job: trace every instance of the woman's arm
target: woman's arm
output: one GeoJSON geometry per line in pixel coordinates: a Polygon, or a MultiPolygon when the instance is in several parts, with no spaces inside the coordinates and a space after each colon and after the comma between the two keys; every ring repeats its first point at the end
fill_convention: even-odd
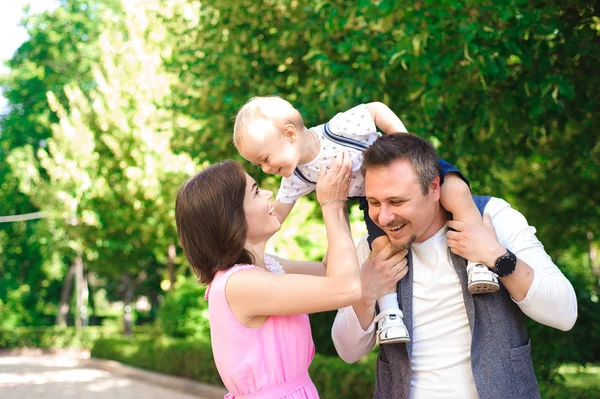
{"type": "Polygon", "coordinates": [[[328,247],[328,265],[324,276],[315,276],[296,274],[277,275],[256,269],[243,270],[233,274],[229,279],[226,288],[227,299],[235,315],[245,317],[307,313],[336,309],[347,306],[361,298],[361,286],[359,268],[354,245],[346,219],[346,202],[351,172],[351,162],[348,154],[339,155],[331,169],[322,171],[317,182],[317,199],[321,205],[327,233],[328,247]]]}

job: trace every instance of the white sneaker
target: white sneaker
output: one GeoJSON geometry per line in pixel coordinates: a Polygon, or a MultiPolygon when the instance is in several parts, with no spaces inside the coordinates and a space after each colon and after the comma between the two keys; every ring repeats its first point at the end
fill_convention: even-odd
{"type": "Polygon", "coordinates": [[[409,333],[403,321],[403,315],[401,310],[396,308],[389,308],[380,312],[375,318],[375,322],[378,323],[377,338],[379,344],[398,343],[404,343],[410,341],[409,333]]]}
{"type": "Polygon", "coordinates": [[[468,282],[468,291],[472,294],[482,294],[495,292],[499,290],[499,283],[496,275],[483,265],[469,262],[467,266],[468,282]]]}

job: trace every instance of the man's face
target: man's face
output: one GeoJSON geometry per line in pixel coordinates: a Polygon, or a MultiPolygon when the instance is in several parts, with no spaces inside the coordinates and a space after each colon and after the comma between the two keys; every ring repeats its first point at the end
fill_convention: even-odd
{"type": "Polygon", "coordinates": [[[439,177],[435,178],[430,185],[428,194],[424,195],[412,164],[408,161],[397,161],[388,166],[369,168],[365,175],[365,192],[369,207],[369,215],[376,225],[385,231],[393,245],[397,248],[407,248],[414,242],[421,242],[429,238],[444,225],[439,223],[439,177]]]}

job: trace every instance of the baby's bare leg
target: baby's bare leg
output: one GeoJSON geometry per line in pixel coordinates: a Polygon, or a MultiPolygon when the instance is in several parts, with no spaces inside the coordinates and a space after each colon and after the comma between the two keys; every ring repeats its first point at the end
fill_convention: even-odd
{"type": "MultiPolygon", "coordinates": [[[[482,218],[480,213],[472,198],[471,192],[467,184],[455,173],[449,173],[444,178],[444,182],[441,186],[440,200],[444,208],[453,215],[453,219],[460,221],[466,224],[482,224],[482,218]]],[[[468,281],[468,289],[471,294],[483,294],[498,291],[499,287],[497,278],[486,266],[469,261],[467,265],[468,281]]]]}
{"type": "Polygon", "coordinates": [[[453,219],[468,224],[482,224],[482,218],[480,213],[472,198],[470,189],[466,182],[461,179],[456,173],[449,173],[444,177],[444,181],[441,187],[441,193],[440,200],[444,208],[453,215],[453,219]]]}

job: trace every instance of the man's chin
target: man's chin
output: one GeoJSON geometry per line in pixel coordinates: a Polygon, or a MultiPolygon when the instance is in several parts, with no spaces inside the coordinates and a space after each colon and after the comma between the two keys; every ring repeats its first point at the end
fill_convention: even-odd
{"type": "Polygon", "coordinates": [[[394,239],[388,236],[390,238],[390,242],[395,251],[399,251],[407,249],[409,249],[411,245],[415,242],[417,238],[416,235],[412,235],[408,240],[400,240],[394,239]]]}

